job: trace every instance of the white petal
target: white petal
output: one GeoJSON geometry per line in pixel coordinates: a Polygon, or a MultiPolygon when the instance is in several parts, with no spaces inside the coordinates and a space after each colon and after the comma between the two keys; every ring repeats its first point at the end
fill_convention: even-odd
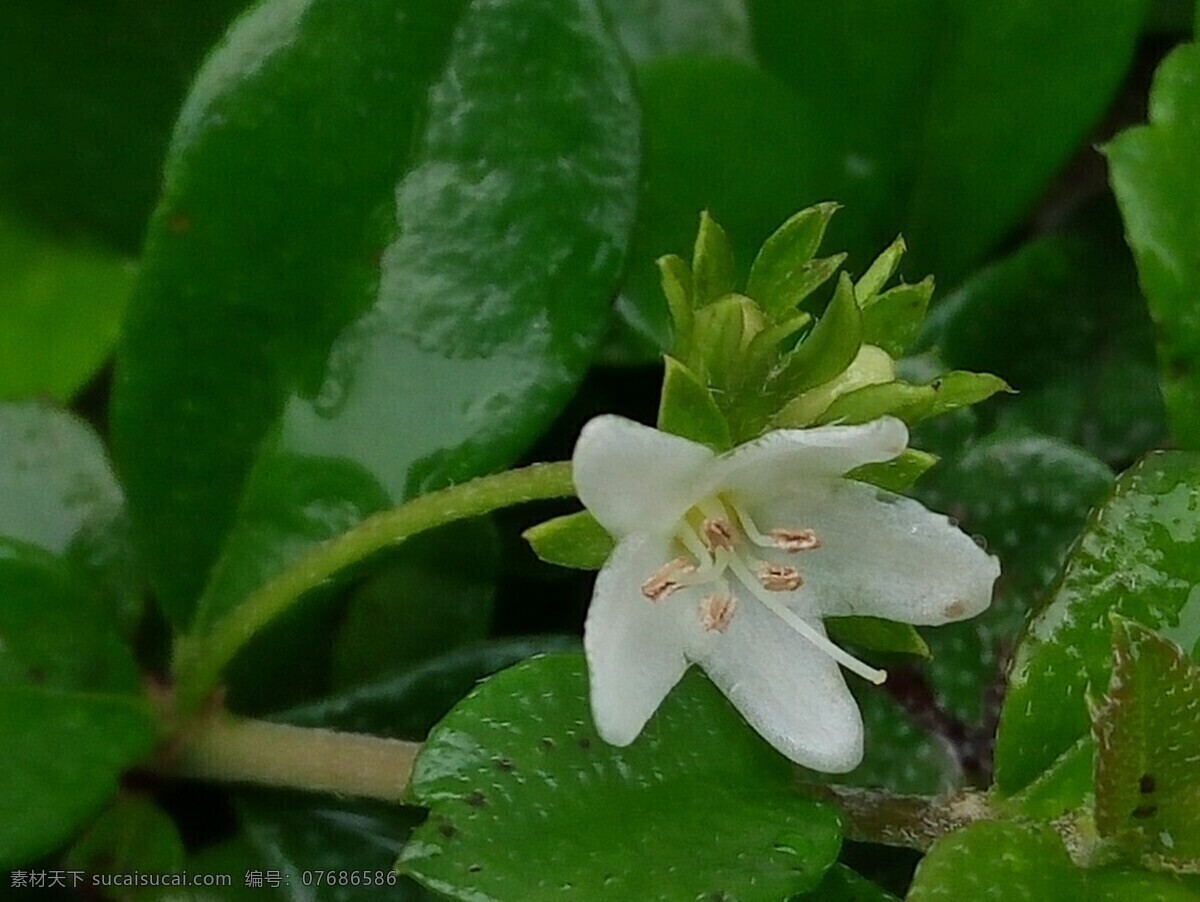
{"type": "Polygon", "coordinates": [[[601,737],[611,744],[625,746],[634,740],[671,688],[680,680],[688,665],[684,652],[700,630],[698,619],[690,616],[693,590],[677,592],[658,602],[652,602],[641,593],[641,584],[670,559],[670,540],[638,536],[621,542],[598,576],[586,622],[584,641],[588,664],[593,717],[601,737]]]}
{"type": "MultiPolygon", "coordinates": [[[[783,527],[815,529],[821,548],[786,556],[786,561],[800,568],[805,583],[788,597],[788,606],[806,615],[870,615],[913,624],[936,625],[977,615],[990,604],[993,583],[999,575],[999,562],[941,514],[931,512],[916,501],[864,484],[841,479],[813,481],[783,494],[746,496],[743,502],[761,530],[783,527]]],[[[785,559],[773,553],[770,557],[781,562],[785,559]]]]}
{"type": "MultiPolygon", "coordinates": [[[[858,708],[836,663],[787,626],[753,598],[742,597],[727,632],[712,642],[698,662],[756,731],[792,761],[815,770],[832,773],[848,772],[860,763],[863,752],[863,724],[858,708]]],[[[812,626],[823,634],[821,623],[813,620],[812,626]]]]}
{"type": "Polygon", "coordinates": [[[769,433],[722,456],[707,477],[706,490],[726,488],[736,491],[743,488],[777,492],[792,484],[815,478],[841,475],[864,464],[889,460],[900,454],[906,446],[908,438],[907,428],[902,421],[892,417],[883,417],[864,424],[849,426],[826,426],[809,429],[780,430],[769,433]]]}
{"type": "Polygon", "coordinates": [[[572,457],[575,484],[579,498],[605,528],[618,537],[637,531],[659,532],[672,530],[679,518],[698,498],[696,494],[697,482],[715,458],[712,451],[703,446],[617,416],[607,415],[593,418],[583,427],[572,457]]]}

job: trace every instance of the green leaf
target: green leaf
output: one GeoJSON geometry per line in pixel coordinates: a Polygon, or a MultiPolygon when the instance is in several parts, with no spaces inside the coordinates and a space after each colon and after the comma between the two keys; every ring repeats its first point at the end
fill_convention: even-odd
{"type": "Polygon", "coordinates": [[[1084,736],[1065,752],[1040,776],[1007,802],[1020,816],[1039,821],[1049,822],[1063,817],[1081,806],[1093,795],[1094,783],[1095,746],[1090,736],[1084,736]]]}
{"type": "Polygon", "coordinates": [[[1178,878],[1128,869],[1109,868],[1082,870],[1073,865],[1056,833],[1045,825],[1024,825],[1000,821],[980,821],[948,835],[934,845],[918,867],[907,902],[925,902],[929,900],[1002,898],[1006,900],[1078,899],[1100,902],[1128,902],[1133,899],[1185,902],[1195,898],[1193,887],[1178,878]]]}
{"type": "Polygon", "coordinates": [[[139,252],[147,217],[160,189],[160,166],[172,122],[198,64],[235,14],[247,5],[246,0],[199,0],[186,4],[162,4],[146,0],[108,4],[80,4],[70,0],[8,0],[0,6],[0,124],[0,191],[28,215],[67,234],[89,234],[130,255],[139,252]]]}
{"type": "Polygon", "coordinates": [[[437,898],[407,878],[393,873],[393,863],[406,838],[421,819],[419,810],[375,803],[315,799],[294,793],[240,790],[233,804],[250,845],[255,853],[257,871],[277,870],[284,888],[284,898],[295,900],[314,899],[345,901],[381,899],[430,902],[437,898]],[[316,886],[318,878],[330,881],[316,886]]]}
{"type": "Polygon", "coordinates": [[[718,452],[728,451],[733,445],[728,422],[713,398],[711,391],[692,371],[673,357],[667,356],[665,360],[665,371],[657,425],[659,429],[705,445],[718,452]]]}
{"type": "Polygon", "coordinates": [[[618,38],[628,54],[636,63],[661,57],[680,55],[719,56],[748,61],[754,60],[748,13],[742,0],[698,0],[684,4],[663,3],[659,0],[601,0],[601,6],[607,13],[618,38]]]}
{"type": "Polygon", "coordinates": [[[900,357],[908,351],[920,332],[934,289],[933,277],[927,277],[917,284],[902,284],[874,297],[863,309],[863,339],[865,343],[879,346],[894,357],[900,357]]]}
{"type": "Polygon", "coordinates": [[[1140,278],[1157,329],[1160,378],[1175,441],[1183,448],[1200,449],[1200,328],[1193,313],[1200,290],[1200,251],[1194,239],[1200,224],[1200,169],[1193,160],[1194,149],[1200,142],[1200,45],[1179,47],[1159,66],[1149,97],[1149,125],[1126,130],[1104,148],[1110,162],[1112,186],[1121,208],[1128,240],[1134,252],[1140,278]]]}
{"type": "Polygon", "coordinates": [[[100,521],[112,520],[122,504],[121,492],[107,461],[102,441],[86,423],[69,413],[41,403],[27,402],[16,404],[0,404],[0,498],[0,535],[24,541],[56,554],[65,554],[82,532],[100,521]]]}
{"type": "Polygon", "coordinates": [[[764,387],[754,387],[755,396],[739,398],[739,408],[746,410],[735,427],[735,439],[744,440],[755,436],[769,418],[783,410],[786,404],[804,392],[828,382],[842,373],[853,363],[862,345],[861,313],[854,299],[853,283],[844,271],[839,277],[838,286],[824,313],[796,349],[784,356],[779,366],[764,387]]]}
{"type": "Polygon", "coordinates": [[[702,212],[695,242],[692,263],[693,291],[694,305],[698,310],[734,291],[734,260],[732,246],[724,231],[707,210],[702,212]]]}
{"type": "Polygon", "coordinates": [[[918,449],[908,448],[898,456],[888,461],[860,466],[849,472],[847,477],[898,493],[906,491],[926,472],[940,460],[936,456],[918,449]]]}
{"type": "Polygon", "coordinates": [[[346,687],[444,652],[456,646],[484,638],[491,628],[500,555],[496,530],[488,520],[453,525],[422,534],[405,543],[356,587],[348,602],[332,649],[333,686],[346,687]]]}
{"type": "Polygon", "coordinates": [[[200,72],[177,125],[119,360],[112,419],[114,444],[151,576],[171,621],[187,624],[218,553],[223,559],[204,603],[206,621],[218,616],[299,553],[386,504],[511,463],[547,425],[577,385],[600,338],[632,217],[638,173],[638,111],[621,55],[591,2],[511,0],[482,4],[409,0],[267,0],[239,20],[200,72]]]}
{"type": "Polygon", "coordinates": [[[766,239],[754,260],[748,276],[746,293],[761,305],[768,314],[776,317],[796,307],[817,285],[810,286],[813,259],[820,246],[831,218],[838,209],[838,204],[827,202],[805,208],[790,217],[766,239]]]}
{"type": "Polygon", "coordinates": [[[66,858],[66,866],[73,870],[110,874],[165,874],[178,873],[184,869],[185,852],[183,842],[172,819],[145,795],[123,794],[95,821],[69,851],[66,858]]]}
{"type": "Polygon", "coordinates": [[[35,546],[67,559],[91,583],[112,618],[129,634],[136,625],[142,605],[142,589],[136,556],[130,538],[122,493],[110,466],[102,442],[91,427],[82,420],[55,407],[32,401],[15,404],[0,404],[0,499],[0,535],[35,546]]]}
{"type": "Polygon", "coordinates": [[[1088,208],[1066,234],[1036,239],[1008,257],[972,276],[931,312],[920,345],[935,346],[947,365],[995,372],[1021,393],[998,404],[999,420],[1014,427],[1020,425],[1079,444],[1111,464],[1122,468],[1148,448],[1163,446],[1169,436],[1155,370],[1152,325],[1137,285],[1135,268],[1121,237],[1119,221],[1114,210],[1088,208]]]}
{"type": "Polygon", "coordinates": [[[60,559],[36,547],[0,538],[0,684],[30,683],[53,688],[134,694],[140,690],[141,682],[133,654],[116,630],[110,613],[76,570],[60,559]]]}
{"type": "Polygon", "coordinates": [[[85,820],[98,812],[117,789],[117,781],[123,771],[149,754],[158,738],[154,723],[145,705],[132,699],[83,694],[39,687],[0,685],[0,782],[0,798],[4,799],[5,816],[0,819],[0,865],[15,865],[30,862],[65,842],[85,820]]]}
{"type": "MultiPolygon", "coordinates": [[[[670,349],[668,321],[655,260],[694,246],[697,210],[707,210],[722,224],[732,243],[737,283],[742,283],[761,244],[788,216],[822,198],[819,173],[835,165],[807,106],[785,84],[757,68],[734,60],[680,56],[652,61],[637,68],[637,82],[643,114],[644,141],[643,186],[623,290],[615,305],[618,318],[649,347],[661,352],[670,349]]],[[[644,360],[652,362],[657,355],[650,352],[644,360]]],[[[667,7],[694,4],[663,4],[667,7]]]]}
{"type": "Polygon", "coordinates": [[[827,873],[825,878],[819,886],[810,893],[798,898],[815,900],[815,902],[898,902],[897,898],[841,863],[837,863],[827,873]]]}
{"type": "Polygon", "coordinates": [[[582,511],[577,513],[558,517],[529,528],[522,534],[539,558],[549,563],[574,569],[599,570],[611,554],[615,544],[613,537],[598,523],[590,512],[582,511]]]}
{"type": "MultiPolygon", "coordinates": [[[[255,853],[256,869],[275,869],[288,878],[287,898],[304,899],[314,892],[321,898],[355,899],[368,898],[432,899],[431,895],[403,876],[397,880],[398,889],[380,889],[378,884],[305,889],[304,872],[319,869],[341,872],[351,870],[370,872],[373,882],[381,870],[386,887],[396,855],[421,817],[416,810],[350,800],[302,796],[293,793],[239,790],[234,801],[237,813],[255,853]]],[[[554,637],[507,639],[465,646],[347,691],[277,715],[277,719],[304,726],[337,729],[396,738],[423,739],[430,728],[483,677],[537,653],[576,647],[576,640],[554,637]]]]}
{"type": "Polygon", "coordinates": [[[875,300],[884,286],[895,274],[907,247],[902,236],[897,236],[892,242],[871,264],[855,284],[855,297],[861,307],[865,308],[875,300]]]}
{"type": "Polygon", "coordinates": [[[913,626],[870,616],[826,617],[824,623],[830,635],[839,643],[850,643],[871,651],[913,655],[924,658],[930,658],[930,649],[913,626]]]}
{"type": "Polygon", "coordinates": [[[912,424],[981,402],[999,392],[1011,390],[1001,378],[989,374],[953,371],[924,386],[898,381],[865,386],[840,396],[817,418],[817,424],[834,423],[854,424],[867,422],[886,415],[894,416],[912,424]]]}
{"type": "Polygon", "coordinates": [[[740,898],[778,898],[815,888],[835,859],[841,842],[838,818],[831,808],[801,799],[792,789],[791,765],[752,733],[706,679],[694,672],[673,691],[641,737],[628,748],[609,747],[595,734],[587,708],[584,666],[581,656],[555,656],[526,662],[487,681],[432,732],[417,763],[413,791],[432,812],[401,855],[400,866],[428,886],[453,898],[594,899],[602,894],[633,899],[691,900],[714,892],[740,898]],[[526,849],[538,847],[538,868],[530,869],[526,849]]]}
{"type": "Polygon", "coordinates": [[[1101,836],[1112,838],[1121,850],[1152,867],[1200,873],[1200,767],[1200,670],[1177,645],[1132,621],[1113,616],[1115,658],[1107,694],[1094,707],[1092,730],[1096,746],[1095,805],[1096,826],[1101,836]]]}
{"type": "Polygon", "coordinates": [[[816,782],[885,788],[891,792],[903,794],[944,795],[962,786],[965,777],[956,752],[949,743],[915,723],[895,699],[882,689],[855,681],[850,685],[862,713],[865,734],[864,759],[855,769],[846,774],[830,775],[805,772],[806,779],[816,782]]]}
{"type": "Polygon", "coordinates": [[[912,272],[935,273],[944,284],[955,285],[996,243],[1018,226],[1105,112],[1133,57],[1147,3],[1135,0],[1099,0],[1081,21],[1075,0],[1048,0],[1038,3],[977,3],[959,0],[919,0],[904,4],[882,4],[873,0],[797,4],[792,0],[750,0],[756,47],[765,68],[783,78],[815,111],[815,135],[834,152],[840,168],[825,171],[821,192],[842,202],[849,212],[832,226],[831,241],[851,251],[853,261],[867,261],[900,229],[909,243],[912,272]],[[1004,116],[1005,128],[996,128],[997,116],[1004,116]]]}
{"type": "Polygon", "coordinates": [[[47,397],[66,402],[96,373],[111,352],[117,336],[120,319],[134,280],[134,269],[126,261],[106,251],[80,244],[58,241],[0,210],[0,399],[47,397]]]}
{"type": "MultiPolygon", "coordinates": [[[[988,550],[1000,557],[1002,574],[989,610],[974,618],[923,632],[934,653],[927,673],[941,702],[968,724],[983,724],[987,693],[1000,676],[1000,663],[1023,626],[1035,599],[1056,578],[1071,543],[1078,535],[1092,506],[1100,502],[1113,482],[1109,468],[1085,452],[1058,440],[1036,435],[998,433],[980,441],[955,457],[947,458],[918,484],[915,494],[927,506],[956,518],[961,528],[986,540],[988,550]]],[[[1044,762],[1045,767],[1067,747],[1068,741],[1044,762]]]]}
{"type": "Polygon", "coordinates": [[[1049,603],[1034,618],[1014,655],[996,749],[996,776],[999,789],[1011,794],[1026,786],[1090,728],[1085,696],[1088,686],[1106,686],[1111,669],[1110,613],[1117,613],[1160,631],[1194,653],[1200,634],[1200,531],[1197,527],[1195,493],[1200,480],[1200,456],[1183,452],[1164,452],[1150,455],[1119,478],[1111,496],[1090,518],[1086,531],[1073,550],[1049,603]]]}

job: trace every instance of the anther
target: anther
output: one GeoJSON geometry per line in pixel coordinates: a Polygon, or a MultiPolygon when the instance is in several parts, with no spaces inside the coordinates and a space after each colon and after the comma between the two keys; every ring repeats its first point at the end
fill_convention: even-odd
{"type": "Polygon", "coordinates": [[[735,597],[730,593],[726,592],[707,597],[703,601],[700,606],[700,617],[701,625],[706,631],[724,633],[728,628],[732,620],[737,604],[735,597]]]}
{"type": "Polygon", "coordinates": [[[734,534],[732,526],[726,519],[710,518],[704,521],[702,529],[705,543],[710,550],[715,550],[719,548],[732,549],[734,545],[734,534]]]}
{"type": "Polygon", "coordinates": [[[641,593],[652,602],[659,602],[681,587],[679,578],[685,574],[695,571],[695,566],[688,558],[680,557],[667,563],[653,574],[641,585],[641,593]]]}
{"type": "Polygon", "coordinates": [[[759,580],[763,587],[770,591],[792,591],[800,587],[804,581],[796,568],[789,566],[765,563],[758,570],[759,580]]]}
{"type": "Polygon", "coordinates": [[[776,546],[786,552],[793,553],[820,548],[822,543],[816,532],[811,529],[803,529],[778,528],[771,530],[770,535],[776,546]]]}

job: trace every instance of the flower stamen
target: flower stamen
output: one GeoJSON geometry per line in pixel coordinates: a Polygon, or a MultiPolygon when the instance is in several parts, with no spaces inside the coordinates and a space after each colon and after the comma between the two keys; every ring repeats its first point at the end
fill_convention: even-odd
{"type": "Polygon", "coordinates": [[[820,548],[822,543],[814,529],[794,529],[781,527],[771,530],[770,536],[775,546],[789,553],[795,553],[820,548]]]}
{"type": "Polygon", "coordinates": [[[746,536],[753,544],[766,548],[777,548],[789,553],[795,553],[820,548],[822,543],[818,534],[812,529],[802,529],[783,527],[772,529],[769,534],[763,533],[744,509],[726,498],[726,503],[733,511],[739,521],[746,536]]]}
{"type": "Polygon", "coordinates": [[[725,633],[731,623],[737,604],[735,597],[729,592],[725,592],[706,597],[700,605],[700,621],[703,628],[709,632],[725,633]]]}
{"type": "Polygon", "coordinates": [[[641,593],[652,602],[656,603],[662,600],[678,589],[681,585],[680,578],[697,570],[696,566],[687,557],[678,557],[667,563],[648,578],[641,586],[641,593]]]}
{"type": "Polygon", "coordinates": [[[875,684],[882,684],[886,678],[886,672],[870,667],[836,645],[784,605],[768,591],[764,589],[743,560],[738,556],[722,550],[719,555],[738,578],[751,593],[786,624],[842,666],[875,684]]]}
{"type": "Polygon", "coordinates": [[[705,544],[709,549],[714,551],[719,548],[730,549],[734,548],[734,530],[729,521],[719,518],[706,518],[703,523],[702,530],[705,544]]]}
{"type": "Polygon", "coordinates": [[[794,567],[763,562],[759,568],[758,575],[759,582],[767,590],[776,592],[787,591],[793,591],[802,585],[803,579],[798,570],[794,567]]]}

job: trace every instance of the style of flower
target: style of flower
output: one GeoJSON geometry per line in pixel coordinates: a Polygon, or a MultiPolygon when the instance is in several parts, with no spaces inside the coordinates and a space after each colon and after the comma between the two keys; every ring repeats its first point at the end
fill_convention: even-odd
{"type": "Polygon", "coordinates": [[[861,425],[775,431],[721,456],[691,441],[614,416],[600,416],[584,426],[573,455],[574,477],[580,499],[618,544],[598,576],[585,630],[592,711],[599,733],[609,744],[629,745],[692,662],[700,665],[750,724],[778,750],[796,763],[825,772],[851,771],[862,759],[864,725],[839,666],[879,684],[886,675],[858,660],[826,638],[823,617],[864,614],[912,624],[935,625],[975,616],[988,606],[1000,564],[946,518],[915,501],[845,477],[854,467],[896,458],[908,443],[904,423],[889,416],[861,425]]]}

